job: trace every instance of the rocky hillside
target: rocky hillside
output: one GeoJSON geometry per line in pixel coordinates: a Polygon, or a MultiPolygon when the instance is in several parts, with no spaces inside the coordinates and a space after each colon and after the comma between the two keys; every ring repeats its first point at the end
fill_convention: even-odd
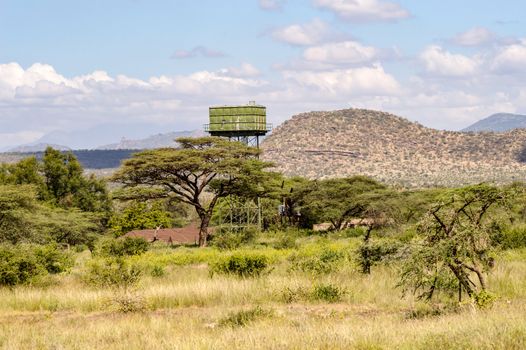
{"type": "Polygon", "coordinates": [[[440,186],[458,185],[485,181],[506,182],[517,180],[526,180],[526,152],[524,148],[526,144],[526,129],[515,130],[505,133],[468,133],[434,130],[391,114],[376,111],[356,109],[349,109],[331,112],[313,112],[300,114],[287,121],[273,131],[262,143],[263,159],[275,162],[278,168],[287,175],[298,175],[314,178],[340,177],[361,174],[371,176],[382,181],[407,187],[440,186]]]}
{"type": "Polygon", "coordinates": [[[513,114],[503,113],[499,113],[483,119],[464,129],[461,131],[470,132],[486,132],[484,131],[502,132],[509,131],[513,129],[522,128],[526,128],[526,116],[524,115],[513,114]]]}

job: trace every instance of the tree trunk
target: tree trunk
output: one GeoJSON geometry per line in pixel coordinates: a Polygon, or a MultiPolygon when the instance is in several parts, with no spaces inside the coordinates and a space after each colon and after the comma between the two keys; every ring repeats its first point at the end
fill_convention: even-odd
{"type": "Polygon", "coordinates": [[[199,234],[199,247],[205,247],[207,246],[208,236],[208,228],[210,221],[211,217],[211,213],[206,213],[201,216],[201,220],[199,234]]]}

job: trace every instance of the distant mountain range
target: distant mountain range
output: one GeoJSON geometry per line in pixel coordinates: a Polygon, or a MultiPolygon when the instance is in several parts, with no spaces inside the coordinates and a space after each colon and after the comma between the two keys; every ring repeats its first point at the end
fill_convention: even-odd
{"type": "Polygon", "coordinates": [[[7,152],[18,153],[26,153],[43,152],[47,147],[51,147],[57,150],[64,151],[68,151],[72,149],[68,147],[61,145],[46,143],[36,143],[38,144],[23,145],[12,148],[7,151],[7,152]]]}
{"type": "Polygon", "coordinates": [[[144,149],[151,149],[165,147],[173,147],[177,146],[175,139],[182,137],[198,137],[206,135],[204,131],[195,130],[193,131],[188,131],[172,132],[161,134],[153,135],[143,139],[132,140],[124,138],[118,143],[115,143],[97,147],[98,150],[110,150],[129,149],[133,150],[144,149]]]}
{"type": "Polygon", "coordinates": [[[453,186],[490,181],[501,183],[517,180],[526,181],[526,129],[519,129],[502,133],[489,132],[483,133],[466,133],[431,129],[397,116],[383,112],[358,109],[347,109],[336,111],[303,113],[293,117],[278,127],[262,143],[262,159],[276,163],[276,169],[289,176],[297,175],[312,178],[327,178],[342,177],[360,174],[370,176],[384,182],[400,185],[406,187],[453,186]]]}
{"type": "MultiPolygon", "coordinates": [[[[132,139],[122,138],[120,142],[108,144],[92,148],[98,150],[130,150],[151,149],[165,147],[173,147],[177,146],[175,139],[182,137],[199,137],[207,135],[204,131],[198,130],[191,131],[180,131],[176,132],[160,133],[143,138],[132,139]]],[[[49,146],[62,151],[66,151],[74,149],[80,149],[55,143],[45,142],[38,142],[36,143],[26,144],[6,150],[9,153],[31,153],[42,152],[49,146]]]]}
{"type": "Polygon", "coordinates": [[[482,132],[487,131],[500,132],[504,132],[520,128],[526,128],[526,115],[513,114],[505,113],[498,113],[500,114],[495,114],[488,117],[479,121],[464,129],[461,131],[468,132],[482,132]]]}

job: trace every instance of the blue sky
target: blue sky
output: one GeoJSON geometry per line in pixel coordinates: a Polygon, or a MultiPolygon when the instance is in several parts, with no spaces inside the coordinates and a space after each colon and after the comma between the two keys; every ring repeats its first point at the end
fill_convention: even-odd
{"type": "Polygon", "coordinates": [[[370,0],[193,0],[156,1],[134,0],[90,1],[0,1],[0,148],[36,141],[46,135],[77,135],[75,147],[91,147],[123,137],[142,137],[151,133],[200,128],[206,122],[208,105],[243,103],[254,100],[268,107],[270,121],[277,124],[299,112],[357,107],[384,110],[418,121],[427,126],[455,130],[496,112],[526,113],[526,26],[520,15],[526,13],[526,2],[517,0],[487,1],[416,0],[396,1],[370,0]],[[115,133],[100,132],[111,128],[115,133]]]}

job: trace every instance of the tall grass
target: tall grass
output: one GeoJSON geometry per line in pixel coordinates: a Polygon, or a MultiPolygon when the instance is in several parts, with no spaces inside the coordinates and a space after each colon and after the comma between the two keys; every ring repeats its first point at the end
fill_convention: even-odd
{"type": "MultiPolygon", "coordinates": [[[[491,309],[480,310],[468,304],[451,311],[444,307],[438,312],[411,312],[424,309],[419,302],[410,297],[401,298],[401,291],[397,287],[397,265],[374,267],[371,275],[362,275],[351,259],[343,259],[337,268],[320,275],[290,269],[292,250],[260,247],[236,251],[257,253],[268,256],[274,267],[271,273],[257,278],[242,278],[225,275],[209,276],[207,264],[233,253],[214,249],[194,249],[184,248],[155,250],[128,260],[146,266],[161,264],[166,271],[161,277],[145,276],[134,291],[143,304],[137,312],[122,313],[111,306],[117,296],[113,290],[83,284],[81,276],[90,257],[82,253],[72,274],[58,276],[55,283],[45,287],[24,286],[0,289],[0,348],[13,349],[51,348],[64,349],[136,349],[151,348],[190,349],[291,348],[352,349],[520,349],[526,347],[526,258],[523,249],[502,253],[488,282],[491,290],[501,297],[491,309]],[[313,294],[320,286],[333,286],[339,291],[336,298],[320,297],[313,294]],[[242,320],[243,327],[222,327],[226,320],[242,320]],[[273,312],[253,312],[249,310],[269,310],[273,312]]],[[[328,246],[332,249],[347,252],[355,243],[313,241],[301,246],[296,254],[302,256],[315,256],[328,246]]]]}

